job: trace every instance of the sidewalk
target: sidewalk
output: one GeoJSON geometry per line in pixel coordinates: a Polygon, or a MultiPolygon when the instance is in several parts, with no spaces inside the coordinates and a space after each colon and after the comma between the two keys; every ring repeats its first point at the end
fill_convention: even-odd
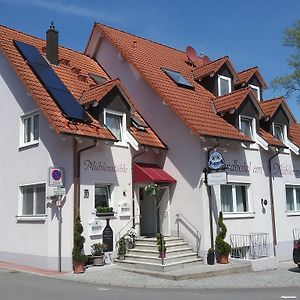
{"type": "Polygon", "coordinates": [[[300,287],[300,270],[292,261],[281,263],[277,270],[258,272],[252,272],[246,269],[241,268],[240,264],[236,265],[236,262],[223,266],[218,264],[213,266],[203,265],[187,268],[185,270],[177,271],[177,275],[197,274],[203,278],[189,279],[177,278],[175,277],[166,279],[157,277],[157,274],[145,274],[139,270],[143,274],[130,272],[124,270],[118,265],[113,264],[100,267],[91,267],[87,268],[86,272],[82,274],[65,273],[65,274],[18,266],[5,264],[0,262],[0,268],[7,268],[20,271],[33,273],[63,280],[67,280],[90,283],[107,286],[116,287],[153,288],[168,288],[172,289],[177,288],[187,289],[234,288],[254,288],[277,287],[300,287]]]}

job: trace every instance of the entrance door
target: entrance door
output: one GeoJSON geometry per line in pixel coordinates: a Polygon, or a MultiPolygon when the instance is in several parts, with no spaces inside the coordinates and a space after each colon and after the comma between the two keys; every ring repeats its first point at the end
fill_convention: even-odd
{"type": "Polygon", "coordinates": [[[166,236],[170,236],[170,206],[169,191],[169,187],[167,186],[160,188],[164,191],[162,191],[162,196],[161,200],[159,204],[158,210],[160,226],[161,233],[166,236]]]}
{"type": "Polygon", "coordinates": [[[139,188],[140,211],[141,216],[140,225],[140,231],[142,236],[155,236],[156,232],[156,213],[155,200],[150,196],[145,193],[144,188],[139,188]]]}

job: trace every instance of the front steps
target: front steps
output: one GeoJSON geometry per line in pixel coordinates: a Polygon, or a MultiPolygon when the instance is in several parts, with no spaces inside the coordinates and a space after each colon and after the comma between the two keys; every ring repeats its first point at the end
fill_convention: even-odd
{"type": "Polygon", "coordinates": [[[203,259],[197,257],[197,255],[188,245],[182,238],[172,237],[165,237],[166,245],[167,248],[166,257],[164,260],[164,265],[162,265],[162,260],[159,255],[156,243],[156,238],[138,238],[136,241],[135,248],[129,249],[126,255],[124,260],[115,259],[114,261],[121,264],[123,267],[133,269],[143,269],[160,272],[166,272],[175,270],[183,268],[186,266],[192,266],[203,263],[203,259]]]}

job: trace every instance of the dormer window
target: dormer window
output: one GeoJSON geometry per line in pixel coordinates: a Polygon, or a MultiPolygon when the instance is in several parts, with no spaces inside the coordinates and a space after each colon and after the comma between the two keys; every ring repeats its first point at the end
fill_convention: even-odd
{"type": "Polygon", "coordinates": [[[252,138],[253,136],[253,119],[246,117],[240,116],[240,130],[250,137],[252,138]]]}
{"type": "Polygon", "coordinates": [[[249,84],[249,85],[251,88],[253,92],[259,101],[261,100],[260,95],[260,88],[257,86],[249,84]]]}
{"type": "Polygon", "coordinates": [[[273,135],[279,140],[283,142],[284,140],[284,126],[279,124],[273,124],[273,135]]]}
{"type": "Polygon", "coordinates": [[[118,112],[106,109],[104,109],[104,123],[117,139],[121,142],[124,140],[124,135],[126,127],[126,115],[123,113],[118,112]]]}
{"type": "Polygon", "coordinates": [[[222,75],[218,75],[218,96],[227,95],[225,94],[231,93],[231,78],[222,75]]]}

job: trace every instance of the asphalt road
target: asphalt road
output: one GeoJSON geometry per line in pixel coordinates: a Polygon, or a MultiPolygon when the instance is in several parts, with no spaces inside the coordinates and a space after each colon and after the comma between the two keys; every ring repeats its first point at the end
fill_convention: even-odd
{"type": "Polygon", "coordinates": [[[172,290],[164,289],[144,289],[122,288],[103,287],[95,285],[51,278],[9,270],[0,270],[0,300],[97,300],[101,299],[110,300],[130,300],[134,299],[143,300],[163,299],[166,300],[213,299],[223,300],[234,299],[241,299],[245,300],[262,299],[266,300],[273,299],[300,299],[300,288],[282,288],[278,289],[274,288],[256,289],[212,289],[194,290],[176,289],[172,290]]]}

